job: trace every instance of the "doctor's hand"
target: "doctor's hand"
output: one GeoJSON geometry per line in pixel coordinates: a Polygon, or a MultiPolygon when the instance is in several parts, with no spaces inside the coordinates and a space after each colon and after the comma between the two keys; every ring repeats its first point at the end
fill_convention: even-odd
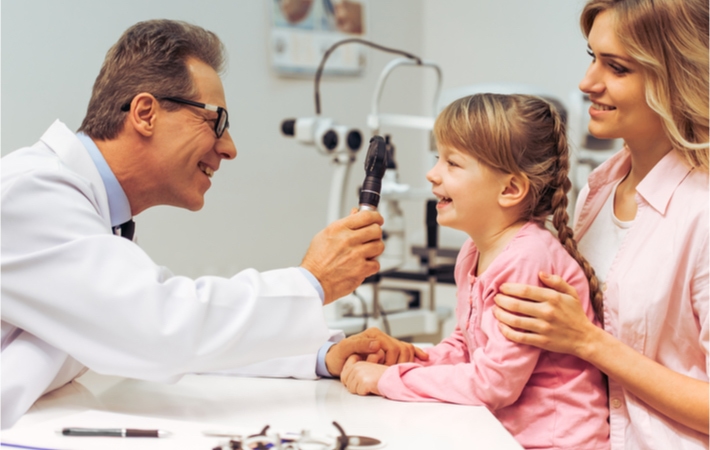
{"type": "Polygon", "coordinates": [[[416,358],[420,360],[428,360],[429,356],[425,351],[409,343],[403,342],[390,336],[375,327],[369,329],[338,342],[329,349],[325,359],[326,367],[333,377],[340,376],[346,362],[352,355],[356,355],[361,360],[388,366],[396,363],[413,362],[416,358]]]}
{"type": "Polygon", "coordinates": [[[549,275],[540,273],[540,280],[551,289],[528,285],[507,283],[501,286],[501,293],[497,294],[494,299],[496,306],[493,313],[499,321],[499,327],[503,335],[511,341],[534,346],[550,351],[571,354],[583,358],[589,344],[595,339],[595,333],[600,330],[587,316],[583,310],[576,290],[557,275],[549,275]]]}
{"type": "Polygon", "coordinates": [[[365,278],[378,272],[380,267],[376,259],[384,250],[384,244],[382,240],[382,230],[383,218],[379,213],[372,211],[359,211],[332,223],[314,237],[300,266],[312,273],[320,283],[324,292],[324,304],[328,304],[342,297],[351,293],[362,283],[365,278]]]}
{"type": "Polygon", "coordinates": [[[363,395],[374,394],[381,395],[377,387],[379,381],[383,374],[388,367],[386,366],[365,361],[362,361],[358,355],[353,355],[347,361],[343,369],[341,376],[341,381],[348,391],[354,394],[363,395]]]}

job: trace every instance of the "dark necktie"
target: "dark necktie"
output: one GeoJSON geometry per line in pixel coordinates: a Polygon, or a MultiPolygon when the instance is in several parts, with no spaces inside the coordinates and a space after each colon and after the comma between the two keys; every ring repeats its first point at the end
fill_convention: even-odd
{"type": "Polygon", "coordinates": [[[126,222],[125,222],[118,227],[120,230],[120,235],[125,238],[132,240],[134,235],[135,227],[135,223],[132,219],[126,222]]]}

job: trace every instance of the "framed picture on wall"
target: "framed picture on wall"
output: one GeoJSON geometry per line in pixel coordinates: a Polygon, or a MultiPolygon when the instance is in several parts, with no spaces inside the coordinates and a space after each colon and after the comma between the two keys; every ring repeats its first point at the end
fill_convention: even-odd
{"type": "MultiPolygon", "coordinates": [[[[366,0],[266,0],[270,3],[272,25],[270,39],[271,59],[273,68],[279,73],[287,76],[300,75],[311,75],[315,73],[326,50],[335,43],[346,38],[355,37],[365,38],[366,28],[366,0]]],[[[328,60],[324,68],[324,74],[339,75],[360,75],[365,67],[365,49],[359,45],[343,45],[335,50],[328,60]]]]}

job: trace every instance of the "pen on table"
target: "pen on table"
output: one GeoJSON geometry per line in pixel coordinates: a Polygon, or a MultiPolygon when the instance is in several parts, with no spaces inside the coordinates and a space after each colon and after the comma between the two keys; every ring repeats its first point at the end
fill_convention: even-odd
{"type": "Polygon", "coordinates": [[[132,429],[128,428],[63,428],[60,433],[65,436],[105,437],[150,437],[155,438],[166,437],[170,435],[170,432],[161,430],[132,429]]]}

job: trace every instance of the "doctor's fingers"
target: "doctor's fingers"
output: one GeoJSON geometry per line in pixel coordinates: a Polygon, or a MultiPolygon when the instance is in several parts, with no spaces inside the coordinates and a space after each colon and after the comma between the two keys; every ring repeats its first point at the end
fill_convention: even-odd
{"type": "Polygon", "coordinates": [[[380,364],[384,363],[385,357],[385,352],[382,350],[377,351],[377,352],[366,355],[366,361],[371,363],[380,364]]]}
{"type": "Polygon", "coordinates": [[[391,344],[389,345],[383,345],[383,349],[385,354],[383,364],[387,366],[403,362],[410,362],[413,360],[411,351],[408,350],[405,346],[396,344],[391,344]]]}
{"type": "MultiPolygon", "coordinates": [[[[400,341],[391,337],[391,341],[382,345],[386,355],[384,364],[389,366],[398,363],[413,362],[420,351],[423,354],[424,352],[417,348],[412,344],[400,341]]],[[[423,359],[429,359],[426,355],[423,359]]]]}
{"type": "Polygon", "coordinates": [[[429,355],[426,351],[419,347],[415,346],[414,345],[414,349],[415,357],[422,360],[427,361],[429,360],[429,355]]]}
{"type": "Polygon", "coordinates": [[[329,250],[335,253],[339,253],[366,250],[366,257],[370,258],[379,255],[384,249],[384,244],[382,240],[382,228],[378,225],[371,225],[357,230],[353,230],[346,228],[330,227],[325,229],[319,237],[319,241],[327,245],[329,250]]]}
{"type": "Polygon", "coordinates": [[[379,254],[369,257],[362,253],[359,257],[353,258],[350,263],[343,267],[350,271],[349,275],[356,283],[348,293],[353,292],[364,280],[366,278],[379,272],[380,264],[376,258],[379,254]]]}
{"type": "Polygon", "coordinates": [[[369,211],[363,211],[348,217],[334,221],[318,233],[314,239],[315,243],[322,243],[326,244],[330,247],[353,247],[366,242],[381,240],[382,236],[381,221],[381,217],[378,213],[374,213],[369,211]],[[355,220],[369,212],[369,220],[355,220]]]}
{"type": "Polygon", "coordinates": [[[413,361],[416,354],[416,349],[412,344],[401,341],[385,333],[378,329],[373,327],[362,332],[361,335],[376,339],[380,342],[380,349],[384,351],[384,359],[380,363],[391,365],[400,362],[409,362],[413,361]]]}
{"type": "Polygon", "coordinates": [[[365,227],[355,230],[351,230],[357,240],[362,243],[380,241],[382,241],[382,227],[378,224],[372,224],[365,227]]]}
{"type": "Polygon", "coordinates": [[[369,260],[377,257],[383,253],[385,248],[384,242],[381,240],[377,240],[364,243],[360,246],[360,250],[364,258],[369,260]]]}
{"type": "Polygon", "coordinates": [[[357,334],[346,338],[331,346],[325,356],[326,367],[332,376],[339,376],[346,361],[351,355],[356,354],[366,357],[372,354],[377,355],[380,353],[380,342],[376,339],[363,334],[357,334]]]}
{"type": "Polygon", "coordinates": [[[338,221],[339,222],[346,227],[352,230],[357,230],[371,226],[380,226],[384,223],[384,219],[379,212],[363,210],[361,211],[354,211],[348,216],[338,221]]]}

